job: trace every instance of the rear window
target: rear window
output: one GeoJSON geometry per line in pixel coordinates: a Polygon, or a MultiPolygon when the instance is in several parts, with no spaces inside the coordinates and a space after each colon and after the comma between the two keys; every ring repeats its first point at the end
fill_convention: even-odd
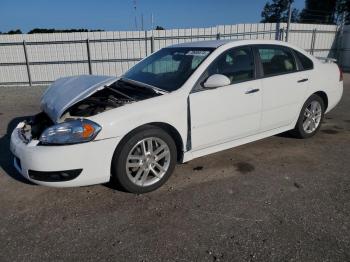
{"type": "Polygon", "coordinates": [[[299,52],[295,50],[294,51],[301,64],[303,68],[303,70],[309,70],[313,69],[313,64],[312,60],[307,57],[299,52]]]}
{"type": "Polygon", "coordinates": [[[289,49],[276,46],[277,47],[259,47],[258,50],[262,64],[265,77],[266,76],[272,76],[282,74],[290,73],[296,71],[296,65],[292,54],[289,49]]]}

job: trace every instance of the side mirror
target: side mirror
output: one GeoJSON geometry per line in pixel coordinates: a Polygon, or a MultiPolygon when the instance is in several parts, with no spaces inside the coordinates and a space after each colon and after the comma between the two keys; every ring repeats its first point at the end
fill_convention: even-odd
{"type": "Polygon", "coordinates": [[[205,81],[203,85],[205,88],[212,89],[224,86],[230,85],[231,83],[230,79],[226,76],[221,74],[216,74],[212,75],[205,81]]]}

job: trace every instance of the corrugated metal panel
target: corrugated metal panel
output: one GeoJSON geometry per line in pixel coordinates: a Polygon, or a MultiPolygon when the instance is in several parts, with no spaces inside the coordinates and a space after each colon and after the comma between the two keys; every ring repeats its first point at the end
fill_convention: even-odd
{"type": "MultiPolygon", "coordinates": [[[[15,82],[29,82],[23,42],[26,41],[26,47],[32,82],[36,83],[53,81],[60,77],[76,75],[89,73],[88,52],[88,45],[87,40],[89,40],[89,47],[92,73],[97,74],[117,76],[121,75],[139,60],[152,52],[169,45],[179,43],[204,40],[221,39],[275,39],[279,32],[284,38],[286,23],[276,24],[267,23],[265,24],[251,24],[219,25],[215,27],[148,31],[85,32],[23,35],[0,35],[0,84],[15,82]]],[[[307,50],[314,46],[314,56],[325,56],[334,55],[329,51],[336,48],[337,26],[333,25],[292,24],[290,32],[289,41],[307,50]]]]}

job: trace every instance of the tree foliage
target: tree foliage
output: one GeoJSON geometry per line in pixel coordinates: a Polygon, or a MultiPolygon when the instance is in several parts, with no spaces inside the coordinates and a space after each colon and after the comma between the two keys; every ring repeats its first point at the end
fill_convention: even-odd
{"type": "Polygon", "coordinates": [[[339,0],[306,0],[305,3],[305,8],[301,11],[300,16],[300,22],[307,23],[316,23],[333,24],[337,22],[337,2],[339,2],[339,0]]]}
{"type": "MultiPolygon", "coordinates": [[[[350,0],[305,0],[305,6],[300,13],[294,8],[292,12],[291,22],[312,23],[319,23],[330,24],[341,23],[344,15],[345,21],[348,24],[350,24],[350,0]]],[[[261,14],[262,19],[261,22],[268,22],[272,23],[285,22],[288,20],[288,14],[289,0],[269,0],[265,5],[261,14]]],[[[292,3],[295,0],[291,0],[292,3]]]]}
{"type": "Polygon", "coordinates": [[[338,23],[341,22],[342,22],[343,16],[344,13],[345,22],[346,24],[350,24],[350,0],[338,0],[337,3],[336,10],[337,16],[336,18],[338,23]]]}
{"type": "Polygon", "coordinates": [[[165,28],[161,26],[157,25],[155,28],[155,30],[165,30],[165,28]]]}
{"type": "MultiPolygon", "coordinates": [[[[266,23],[270,23],[287,22],[288,20],[288,16],[289,2],[293,3],[294,0],[272,0],[272,2],[267,2],[265,5],[263,10],[261,14],[262,19],[261,22],[266,23]]],[[[293,22],[297,22],[298,18],[298,10],[294,8],[292,11],[291,21],[293,22]]]]}
{"type": "Polygon", "coordinates": [[[31,30],[27,33],[30,34],[47,33],[64,33],[69,32],[67,33],[76,32],[96,32],[105,31],[100,29],[95,30],[83,29],[84,28],[78,29],[52,29],[54,28],[49,29],[41,28],[36,28],[31,30]]]}
{"type": "MultiPolygon", "coordinates": [[[[34,28],[28,32],[28,34],[32,34],[47,33],[60,33],[69,32],[67,33],[74,32],[100,32],[105,30],[98,29],[94,30],[84,29],[56,29],[50,28],[52,29],[38,28],[34,28]]],[[[11,30],[7,32],[0,32],[0,34],[22,34],[22,31],[19,29],[15,29],[17,30],[11,30]]]]}
{"type": "Polygon", "coordinates": [[[17,30],[11,30],[7,32],[0,32],[0,34],[11,34],[9,35],[18,34],[22,34],[22,31],[19,29],[15,29],[17,30]]]}

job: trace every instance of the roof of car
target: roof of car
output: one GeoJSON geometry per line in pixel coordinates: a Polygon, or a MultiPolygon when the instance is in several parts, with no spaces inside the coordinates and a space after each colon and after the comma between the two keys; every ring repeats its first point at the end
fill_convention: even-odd
{"type": "Polygon", "coordinates": [[[227,39],[225,40],[208,40],[204,41],[188,42],[177,44],[168,47],[174,48],[173,47],[185,47],[204,48],[218,48],[218,47],[228,43],[231,42],[238,41],[236,40],[227,39]]]}
{"type": "Polygon", "coordinates": [[[261,40],[255,39],[249,40],[239,39],[233,40],[235,39],[224,39],[220,40],[211,40],[201,41],[189,42],[181,43],[169,46],[171,48],[214,48],[214,49],[224,45],[231,44],[235,43],[235,47],[237,45],[242,45],[261,44],[271,44],[276,45],[287,46],[292,47],[292,45],[288,43],[282,41],[272,40],[261,40]]]}

